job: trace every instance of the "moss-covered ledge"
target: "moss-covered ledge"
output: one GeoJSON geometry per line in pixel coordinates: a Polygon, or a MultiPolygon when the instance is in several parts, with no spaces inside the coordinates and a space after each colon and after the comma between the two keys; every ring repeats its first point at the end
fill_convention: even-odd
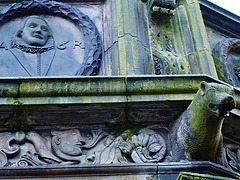
{"type": "MultiPolygon", "coordinates": [[[[207,75],[168,75],[158,76],[155,75],[151,76],[113,76],[103,77],[99,76],[91,77],[51,77],[19,78],[0,78],[0,128],[12,128],[19,129],[31,126],[32,127],[52,126],[59,125],[63,126],[66,125],[76,126],[80,125],[95,125],[130,124],[137,125],[167,123],[173,121],[184,111],[191,101],[198,89],[198,84],[202,81],[224,83],[207,75]]],[[[240,115],[239,111],[236,109],[232,115],[234,122],[240,115]]],[[[239,103],[240,91],[236,89],[236,98],[239,103]]]]}
{"type": "Polygon", "coordinates": [[[16,105],[17,102],[21,105],[38,104],[67,104],[65,103],[74,104],[97,103],[116,103],[135,102],[158,101],[174,100],[178,101],[187,100],[191,100],[198,88],[198,84],[202,81],[224,83],[206,75],[169,75],[157,76],[153,75],[151,76],[106,76],[84,77],[51,77],[19,78],[0,78],[0,105],[16,105]]]}

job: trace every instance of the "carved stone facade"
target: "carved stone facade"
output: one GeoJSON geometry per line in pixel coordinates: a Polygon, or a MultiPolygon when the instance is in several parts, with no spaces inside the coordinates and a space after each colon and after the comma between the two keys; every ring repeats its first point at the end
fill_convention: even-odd
{"type": "MultiPolygon", "coordinates": [[[[218,24],[220,20],[211,19],[217,11],[212,12],[213,16],[205,16],[212,11],[206,0],[123,0],[24,0],[14,3],[10,0],[0,1],[0,152],[0,178],[35,178],[40,176],[45,179],[57,178],[68,179],[72,178],[93,179],[222,179],[240,179],[240,124],[238,120],[240,116],[240,92],[239,88],[240,80],[239,30],[229,25],[222,27],[218,24]]],[[[230,16],[223,14],[224,18],[230,21],[230,16]]],[[[239,28],[240,19],[234,18],[239,22],[234,25],[239,28]]]]}

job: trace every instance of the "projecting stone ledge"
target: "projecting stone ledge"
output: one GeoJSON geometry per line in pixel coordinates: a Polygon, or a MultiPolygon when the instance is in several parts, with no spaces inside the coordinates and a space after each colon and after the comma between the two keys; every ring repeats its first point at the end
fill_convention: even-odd
{"type": "MultiPolygon", "coordinates": [[[[121,123],[127,120],[139,122],[155,123],[166,122],[168,123],[176,119],[187,107],[190,103],[198,89],[198,87],[201,81],[211,82],[224,83],[206,75],[165,75],[161,76],[117,76],[103,77],[99,76],[91,77],[58,77],[14,78],[0,78],[0,110],[2,114],[0,116],[0,126],[5,127],[11,127],[17,119],[17,126],[22,124],[42,126],[59,124],[66,125],[70,123],[75,124],[88,124],[121,123]],[[90,118],[95,121],[89,121],[90,118]]],[[[237,103],[237,109],[234,110],[235,120],[238,116],[240,90],[235,89],[235,99],[237,103]]]]}
{"type": "MultiPolygon", "coordinates": [[[[187,163],[163,163],[155,164],[157,163],[141,164],[127,164],[95,165],[84,165],[79,166],[73,165],[69,166],[53,166],[33,167],[11,168],[1,168],[1,173],[0,171],[1,178],[29,178],[38,176],[42,179],[49,179],[53,178],[66,179],[78,179],[80,178],[84,180],[93,179],[105,179],[109,180],[113,178],[117,180],[120,180],[124,178],[141,180],[152,179],[176,180],[180,172],[195,172],[190,176],[195,178],[194,173],[200,173],[201,177],[207,177],[211,179],[210,177],[217,177],[220,179],[224,179],[231,180],[240,178],[240,174],[230,171],[223,167],[210,162],[189,162],[187,163]]],[[[181,173],[180,175],[188,174],[186,173],[181,173]]]]}
{"type": "Polygon", "coordinates": [[[27,105],[40,104],[44,105],[49,104],[85,104],[98,103],[102,104],[107,103],[126,103],[154,101],[160,102],[168,100],[171,101],[191,100],[198,89],[198,86],[201,81],[224,83],[206,75],[181,75],[143,76],[137,75],[139,76],[107,76],[85,77],[58,77],[14,78],[0,78],[0,105],[27,105]]]}
{"type": "Polygon", "coordinates": [[[32,125],[67,124],[70,120],[73,123],[91,124],[89,118],[94,119],[94,123],[100,123],[120,121],[131,115],[144,117],[142,119],[147,119],[153,122],[166,121],[168,122],[174,119],[184,111],[189,104],[198,89],[198,84],[204,80],[208,82],[218,82],[216,80],[204,75],[185,75],[179,76],[137,76],[93,77],[60,77],[26,78],[0,78],[0,111],[3,113],[0,116],[0,125],[8,124],[12,124],[11,120],[6,123],[6,119],[20,119],[26,123],[30,119],[32,125]],[[26,116],[28,117],[28,120],[24,120],[26,116]],[[158,111],[165,111],[163,113],[158,111]]]}

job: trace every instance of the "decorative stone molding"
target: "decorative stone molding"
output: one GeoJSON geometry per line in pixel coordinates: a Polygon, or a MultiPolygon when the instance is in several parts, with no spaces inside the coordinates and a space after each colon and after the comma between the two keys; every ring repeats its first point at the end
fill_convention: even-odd
{"type": "Polygon", "coordinates": [[[223,156],[223,160],[224,166],[228,168],[237,172],[240,172],[240,146],[235,144],[226,144],[224,147],[223,156]]]}

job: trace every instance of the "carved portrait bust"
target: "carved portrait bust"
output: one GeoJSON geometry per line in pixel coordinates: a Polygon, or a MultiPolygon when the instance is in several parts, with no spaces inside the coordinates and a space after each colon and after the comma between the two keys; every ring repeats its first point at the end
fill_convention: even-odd
{"type": "Polygon", "coordinates": [[[54,39],[52,35],[52,31],[46,20],[38,16],[30,16],[24,19],[22,27],[18,29],[16,36],[12,38],[10,43],[10,47],[1,49],[0,54],[0,77],[13,76],[27,76],[25,77],[34,76],[73,76],[77,75],[81,65],[79,62],[65,55],[58,50],[55,46],[54,39]]]}
{"type": "Polygon", "coordinates": [[[25,20],[24,25],[20,31],[19,29],[17,36],[21,38],[25,43],[30,45],[33,46],[44,46],[50,38],[52,38],[51,30],[47,22],[43,19],[37,16],[30,16],[25,20]]]}
{"type": "Polygon", "coordinates": [[[51,1],[33,0],[31,1],[24,1],[2,9],[1,10],[0,23],[0,77],[20,77],[43,76],[70,76],[95,75],[99,74],[100,65],[102,60],[102,40],[98,28],[101,31],[101,26],[96,17],[101,13],[90,17],[74,7],[59,2],[51,1]],[[94,22],[91,18],[95,19],[95,24],[94,22]],[[96,27],[96,22],[99,28],[96,27]]]}

